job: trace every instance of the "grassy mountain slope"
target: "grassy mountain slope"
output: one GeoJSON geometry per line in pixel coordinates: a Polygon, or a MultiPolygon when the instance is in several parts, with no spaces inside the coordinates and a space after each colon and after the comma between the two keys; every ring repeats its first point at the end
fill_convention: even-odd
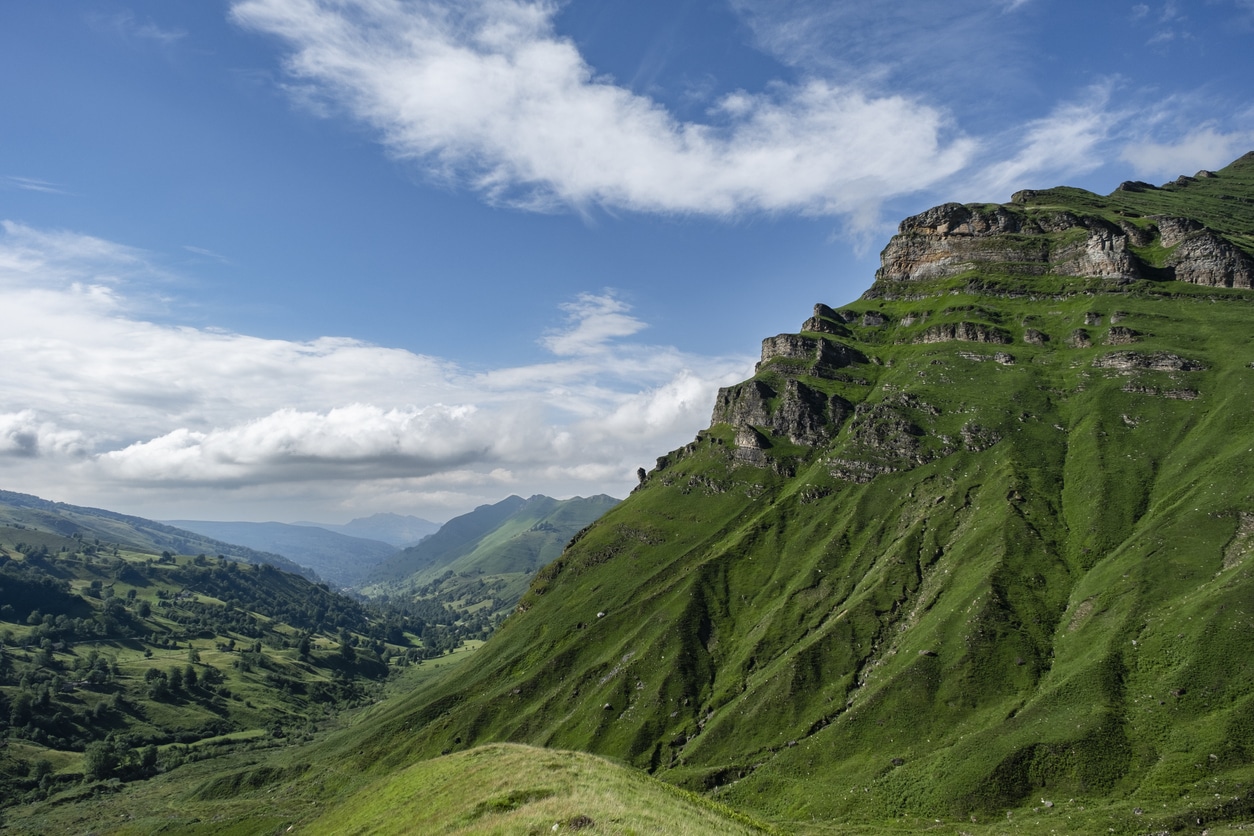
{"type": "Polygon", "coordinates": [[[313,578],[313,572],[280,555],[269,553],[222,541],[155,521],[101,509],[77,506],[10,491],[0,491],[0,536],[5,544],[12,545],[15,539],[45,536],[41,534],[24,535],[4,532],[3,528],[19,531],[23,527],[61,537],[100,542],[95,545],[117,546],[142,552],[221,555],[253,564],[266,563],[287,571],[313,578]]]}
{"type": "MultiPolygon", "coordinates": [[[[759,418],[739,426],[717,422],[694,443],[662,459],[643,485],[538,575],[518,610],[468,666],[390,707],[358,730],[363,748],[394,766],[497,739],[598,752],[783,821],[882,821],[905,815],[994,817],[1057,795],[1091,804],[1090,825],[1124,831],[1250,817],[1254,764],[1254,621],[1254,478],[1249,406],[1254,395],[1254,351],[1248,339],[1254,293],[1154,279],[1081,278],[978,265],[962,274],[898,285],[881,281],[865,299],[837,312],[822,307],[804,335],[773,340],[755,379],[728,393],[720,415],[759,418]]],[[[1108,199],[1057,189],[1047,195],[1078,215],[1109,211],[1136,225],[1147,211],[1213,222],[1220,204],[1246,212],[1254,193],[1254,157],[1182,188],[1118,192],[1108,199]]],[[[1233,223],[1224,235],[1242,248],[1254,226],[1233,223]]]]}
{"type": "Polygon", "coordinates": [[[328,581],[342,587],[355,585],[380,563],[397,553],[397,548],[385,542],[346,535],[317,527],[269,522],[264,523],[186,520],[171,520],[169,524],[216,539],[283,556],[313,571],[328,581]]]}

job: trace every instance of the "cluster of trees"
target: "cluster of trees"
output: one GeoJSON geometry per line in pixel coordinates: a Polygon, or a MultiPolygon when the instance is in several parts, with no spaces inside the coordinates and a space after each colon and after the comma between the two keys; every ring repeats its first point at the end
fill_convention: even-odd
{"type": "Polygon", "coordinates": [[[274,719],[286,740],[326,712],[369,700],[375,680],[387,677],[389,659],[408,663],[454,650],[468,634],[457,613],[439,604],[416,603],[407,608],[388,608],[346,597],[323,586],[265,565],[251,565],[202,555],[191,561],[165,554],[145,562],[104,553],[110,547],[81,543],[76,551],[25,545],[17,558],[0,551],[0,619],[12,626],[0,632],[0,806],[46,795],[51,785],[71,778],[18,759],[3,743],[4,739],[22,740],[54,750],[83,752],[82,777],[88,780],[132,780],[152,775],[174,755],[157,756],[157,746],[187,744],[247,727],[238,724],[255,721],[256,709],[247,698],[262,694],[279,709],[274,719]],[[152,660],[156,652],[187,646],[186,662],[118,667],[117,652],[98,648],[120,642],[152,660]],[[220,668],[203,663],[191,642],[212,641],[231,661],[220,668]],[[413,647],[412,634],[423,638],[423,647],[413,647]],[[309,677],[311,667],[322,668],[322,676],[309,677]],[[202,723],[203,708],[214,716],[202,723]]]}

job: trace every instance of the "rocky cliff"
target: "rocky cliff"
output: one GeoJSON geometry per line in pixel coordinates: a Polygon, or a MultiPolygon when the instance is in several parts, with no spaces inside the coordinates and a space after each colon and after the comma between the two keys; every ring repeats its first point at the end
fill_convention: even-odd
{"type": "MultiPolygon", "coordinates": [[[[896,234],[882,252],[877,283],[919,282],[978,273],[982,275],[1083,277],[1121,283],[1137,280],[1176,281],[1215,287],[1254,288],[1254,242],[1248,234],[1224,234],[1197,217],[1156,214],[1153,209],[1163,194],[1184,195],[1192,191],[1207,199],[1241,203],[1247,199],[1233,193],[1229,176],[1201,171],[1194,177],[1184,177],[1160,187],[1127,182],[1106,199],[1084,193],[1085,200],[1076,201],[1078,190],[1019,191],[1008,205],[947,203],[902,221],[896,234]],[[1071,205],[1066,209],[1059,205],[1060,198],[1071,205]]],[[[1236,164],[1254,165],[1248,155],[1236,164]]],[[[1179,208],[1188,209],[1188,200],[1177,202],[1179,208]]]]}

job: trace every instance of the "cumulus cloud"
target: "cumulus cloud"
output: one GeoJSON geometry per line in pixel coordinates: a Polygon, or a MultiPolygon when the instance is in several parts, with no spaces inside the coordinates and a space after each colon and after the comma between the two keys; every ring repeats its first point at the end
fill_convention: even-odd
{"type": "Polygon", "coordinates": [[[52,422],[39,420],[33,410],[23,410],[15,413],[0,414],[0,459],[7,457],[33,458],[46,455],[63,456],[75,456],[84,453],[82,433],[74,430],[61,430],[52,422]]]}
{"type": "Polygon", "coordinates": [[[707,422],[716,389],[749,375],[752,358],[697,356],[631,339],[646,327],[613,291],[582,294],[562,307],[568,319],[562,329],[539,337],[553,359],[532,365],[469,371],[448,360],[334,336],[298,342],[213,330],[160,324],[138,316],[127,292],[145,276],[164,275],[152,254],[89,236],[5,223],[0,241],[0,285],[6,298],[6,328],[0,331],[0,457],[6,464],[7,486],[66,500],[117,506],[119,501],[171,509],[169,516],[185,516],[167,503],[175,495],[209,508],[226,492],[265,515],[282,516],[277,507],[289,500],[295,515],[317,507],[407,510],[446,516],[501,497],[503,488],[560,495],[626,492],[636,467],[687,441],[707,422]]]}
{"type": "Polygon", "coordinates": [[[899,94],[876,96],[817,78],[727,95],[702,123],[679,120],[657,103],[596,74],[571,41],[553,31],[557,3],[516,0],[432,0],[404,3],[393,0],[243,0],[232,7],[233,18],[243,26],[281,38],[291,50],[286,66],[302,101],[318,101],[374,128],[395,156],[419,163],[433,176],[467,184],[493,201],[536,209],[603,207],[611,210],[726,215],[750,211],[838,214],[860,211],[866,203],[922,189],[963,167],[974,153],[974,143],[956,134],[944,111],[899,94]]]}

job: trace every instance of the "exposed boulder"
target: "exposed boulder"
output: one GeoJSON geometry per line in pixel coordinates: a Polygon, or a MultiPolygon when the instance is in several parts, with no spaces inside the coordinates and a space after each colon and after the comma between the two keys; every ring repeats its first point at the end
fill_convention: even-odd
{"type": "Polygon", "coordinates": [[[1009,334],[1001,329],[992,326],[963,321],[965,322],[940,324],[928,328],[915,342],[920,343],[935,343],[953,341],[962,341],[997,344],[1009,344],[1013,342],[1009,334]]]}
{"type": "Polygon", "coordinates": [[[1109,345],[1124,345],[1131,344],[1137,341],[1140,335],[1136,330],[1121,326],[1114,326],[1109,329],[1105,342],[1109,345]]]}
{"type": "Polygon", "coordinates": [[[799,366],[810,371],[830,370],[844,367],[857,362],[865,362],[865,358],[857,351],[842,343],[827,339],[804,336],[796,334],[783,334],[763,340],[761,360],[755,369],[760,370],[770,361],[780,359],[793,362],[783,364],[787,366],[799,366]]]}
{"type": "Polygon", "coordinates": [[[837,312],[825,304],[819,303],[814,306],[814,315],[803,323],[801,330],[805,332],[810,332],[843,335],[847,335],[850,331],[841,324],[850,321],[851,314],[846,311],[837,312]]]}
{"type": "Polygon", "coordinates": [[[1092,341],[1091,337],[1087,331],[1083,329],[1075,329],[1065,342],[1069,347],[1076,348],[1087,348],[1092,346],[1092,341]]]}
{"type": "Polygon", "coordinates": [[[1095,368],[1111,369],[1124,371],[1139,370],[1174,371],[1196,371],[1206,369],[1205,365],[1197,361],[1184,358],[1172,353],[1164,352],[1147,353],[1130,351],[1110,353],[1094,359],[1093,364],[1095,368]]]}
{"type": "Polygon", "coordinates": [[[1048,335],[1036,329],[1031,328],[1027,328],[1024,333],[1023,342],[1034,345],[1042,345],[1050,340],[1048,335]]]}
{"type": "Polygon", "coordinates": [[[1205,286],[1245,288],[1254,287],[1254,259],[1223,238],[1208,230],[1203,230],[1183,238],[1166,263],[1172,269],[1176,280],[1205,286]]]}

